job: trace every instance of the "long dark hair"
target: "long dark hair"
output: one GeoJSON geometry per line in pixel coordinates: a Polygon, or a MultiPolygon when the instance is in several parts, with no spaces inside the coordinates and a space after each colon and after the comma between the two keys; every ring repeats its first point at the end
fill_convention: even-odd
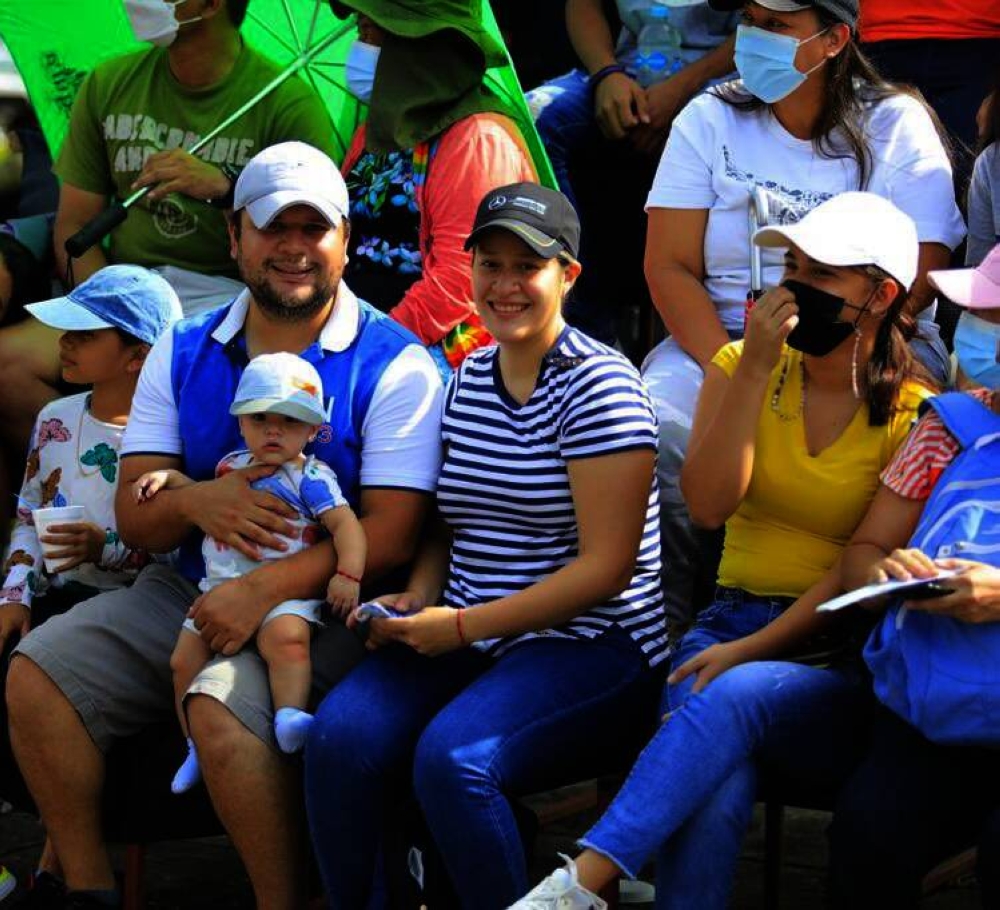
{"type": "MultiPolygon", "coordinates": [[[[867,109],[891,97],[902,94],[912,96],[923,105],[931,117],[943,144],[950,157],[952,152],[952,144],[935,113],[915,90],[886,81],[861,50],[853,35],[842,52],[826,62],[828,78],[825,103],[815,126],[812,141],[817,154],[828,159],[853,158],[857,164],[859,173],[858,190],[865,190],[872,175],[873,163],[865,128],[867,109]]],[[[766,107],[766,103],[749,93],[739,82],[731,81],[709,90],[727,104],[743,110],[754,111],[766,107]]],[[[842,23],[839,19],[823,8],[813,7],[823,31],[842,23]]]]}
{"type": "MultiPolygon", "coordinates": [[[[864,371],[864,396],[869,412],[869,426],[885,426],[897,409],[900,390],[905,381],[915,382],[933,391],[939,391],[936,381],[912,352],[909,342],[917,336],[917,321],[907,310],[908,292],[897,282],[899,289],[896,298],[887,310],[877,331],[872,353],[864,371]]],[[[886,272],[875,265],[861,266],[861,271],[874,281],[895,280],[886,272]]]]}
{"type": "Polygon", "coordinates": [[[987,108],[985,128],[979,139],[976,151],[981,152],[1000,138],[1000,66],[998,66],[994,75],[987,104],[987,108]]]}

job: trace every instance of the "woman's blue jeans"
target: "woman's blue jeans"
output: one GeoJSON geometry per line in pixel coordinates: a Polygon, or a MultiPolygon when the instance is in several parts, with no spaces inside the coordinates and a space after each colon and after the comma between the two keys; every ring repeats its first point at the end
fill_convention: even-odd
{"type": "MultiPolygon", "coordinates": [[[[694,696],[689,694],[694,677],[666,690],[666,700],[674,708],[636,762],[624,786],[601,819],[579,842],[612,859],[627,874],[633,877],[653,854],[657,854],[657,907],[675,910],[712,910],[727,907],[734,871],[756,796],[756,758],[767,763],[770,769],[825,788],[835,786],[854,766],[867,719],[865,688],[860,670],[830,670],[781,661],[763,661],[734,666],[694,696]]],[[[788,601],[764,598],[731,589],[719,589],[716,599],[681,642],[673,666],[718,642],[732,641],[759,629],[782,611],[788,601]]]]}
{"type": "Polygon", "coordinates": [[[505,909],[529,889],[526,860],[509,798],[584,779],[629,764],[648,733],[662,676],[652,672],[626,635],[614,630],[593,641],[542,638],[523,643],[495,660],[469,649],[434,658],[423,657],[402,645],[377,650],[322,701],[305,752],[305,788],[310,828],[330,907],[351,910],[368,907],[384,818],[411,782],[463,906],[477,910],[505,909]]]}

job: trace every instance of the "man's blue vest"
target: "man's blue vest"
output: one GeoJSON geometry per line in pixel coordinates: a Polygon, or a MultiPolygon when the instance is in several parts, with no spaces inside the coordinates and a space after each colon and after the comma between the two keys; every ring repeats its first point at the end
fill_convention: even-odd
{"type": "MultiPolygon", "coordinates": [[[[211,336],[228,315],[229,306],[180,322],[174,329],[171,377],[173,395],[179,415],[179,431],[183,446],[181,470],[197,481],[213,478],[218,461],[231,451],[244,447],[237,419],[228,412],[248,359],[242,330],[226,345],[211,336]]],[[[345,497],[355,510],[359,504],[362,443],[362,429],[375,391],[388,365],[409,345],[421,343],[410,332],[359,299],[359,323],[355,338],[344,351],[325,351],[317,341],[299,354],[316,368],[322,381],[328,422],[306,450],[327,463],[336,474],[345,497]]],[[[200,554],[201,533],[191,535],[181,546],[177,569],[195,582],[204,576],[204,565],[200,554]]]]}

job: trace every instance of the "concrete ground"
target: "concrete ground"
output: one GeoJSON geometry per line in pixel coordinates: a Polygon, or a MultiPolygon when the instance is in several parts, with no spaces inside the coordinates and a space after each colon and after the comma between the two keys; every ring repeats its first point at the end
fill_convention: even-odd
{"type": "MultiPolygon", "coordinates": [[[[253,907],[252,893],[235,852],[225,838],[217,837],[152,845],[147,852],[145,883],[148,910],[242,910],[253,907]]],[[[780,910],[812,910],[824,907],[825,842],[824,831],[828,816],[823,813],[800,810],[786,810],[784,854],[780,910]]],[[[35,820],[26,815],[14,813],[0,817],[0,857],[18,876],[27,872],[37,857],[42,843],[42,830],[35,820]]],[[[759,812],[748,836],[738,872],[732,907],[738,910],[763,910],[763,824],[759,812]]],[[[553,869],[557,850],[572,851],[572,837],[580,833],[588,819],[583,815],[553,825],[540,836],[536,852],[537,875],[553,869]]],[[[978,892],[973,881],[946,888],[925,900],[921,910],[979,910],[978,892]]],[[[651,905],[622,905],[627,910],[640,910],[651,905]]]]}

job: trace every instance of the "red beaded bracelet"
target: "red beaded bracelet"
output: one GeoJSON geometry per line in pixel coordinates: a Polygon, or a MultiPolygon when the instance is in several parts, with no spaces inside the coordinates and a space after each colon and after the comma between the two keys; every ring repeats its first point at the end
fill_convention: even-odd
{"type": "Polygon", "coordinates": [[[349,580],[360,584],[361,578],[352,575],[339,569],[338,569],[335,574],[346,578],[349,580]]]}
{"type": "Polygon", "coordinates": [[[460,642],[463,646],[467,646],[468,644],[464,634],[462,617],[463,611],[462,609],[456,609],[456,626],[458,635],[460,642]]]}

